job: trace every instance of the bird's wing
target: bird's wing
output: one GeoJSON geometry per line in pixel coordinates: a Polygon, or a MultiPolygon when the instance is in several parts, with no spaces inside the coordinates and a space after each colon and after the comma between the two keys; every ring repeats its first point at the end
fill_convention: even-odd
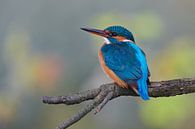
{"type": "MultiPolygon", "coordinates": [[[[151,75],[149,68],[148,69],[148,77],[152,76],[151,75]]],[[[144,51],[142,50],[141,49],[142,52],[145,56],[146,58],[146,55],[144,51]]]]}
{"type": "Polygon", "coordinates": [[[102,52],[106,66],[110,69],[121,79],[127,82],[131,82],[140,79],[142,76],[141,65],[139,60],[137,59],[136,55],[136,51],[131,47],[123,45],[116,45],[110,44],[102,47],[102,52]]]}

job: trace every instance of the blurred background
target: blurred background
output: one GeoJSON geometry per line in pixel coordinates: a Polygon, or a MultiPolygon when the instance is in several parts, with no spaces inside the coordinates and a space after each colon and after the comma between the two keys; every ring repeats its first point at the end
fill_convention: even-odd
{"type": "MultiPolygon", "coordinates": [[[[69,106],[59,105],[55,106],[42,104],[40,97],[46,95],[64,95],[68,93],[81,91],[97,87],[104,83],[111,82],[102,71],[99,65],[97,53],[103,42],[99,37],[92,36],[80,30],[80,27],[91,27],[103,29],[111,25],[121,25],[126,27],[133,32],[137,43],[146,52],[150,70],[152,75],[151,80],[160,80],[187,77],[193,77],[195,74],[195,41],[195,0],[165,0],[161,1],[149,0],[124,0],[120,1],[116,0],[54,0],[0,0],[0,103],[0,129],[52,129],[82,108],[86,103],[74,106],[69,106]]],[[[94,116],[92,112],[69,129],[173,129],[195,129],[195,111],[194,94],[180,96],[167,98],[158,98],[145,102],[138,98],[128,97],[120,97],[107,104],[101,112],[94,116]]]]}

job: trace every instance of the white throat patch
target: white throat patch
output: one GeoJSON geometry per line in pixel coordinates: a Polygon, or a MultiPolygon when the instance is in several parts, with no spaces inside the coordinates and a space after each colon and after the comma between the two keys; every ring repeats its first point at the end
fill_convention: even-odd
{"type": "Polygon", "coordinates": [[[105,43],[108,44],[112,43],[106,38],[103,38],[105,43]]]}
{"type": "Polygon", "coordinates": [[[124,42],[134,42],[131,40],[126,39],[124,40],[122,41],[124,42]]]}

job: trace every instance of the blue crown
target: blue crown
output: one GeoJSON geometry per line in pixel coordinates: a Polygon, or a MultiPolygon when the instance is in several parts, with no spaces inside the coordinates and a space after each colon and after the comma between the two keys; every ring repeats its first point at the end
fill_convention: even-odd
{"type": "Polygon", "coordinates": [[[117,33],[117,35],[125,37],[125,38],[134,42],[135,42],[133,35],[130,31],[125,28],[121,26],[112,26],[108,27],[104,30],[106,30],[117,33]]]}

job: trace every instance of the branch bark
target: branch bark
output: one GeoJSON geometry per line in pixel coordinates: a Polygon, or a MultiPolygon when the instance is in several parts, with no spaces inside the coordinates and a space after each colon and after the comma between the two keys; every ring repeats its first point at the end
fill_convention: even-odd
{"type": "MultiPolygon", "coordinates": [[[[106,104],[106,103],[115,98],[122,96],[138,96],[133,90],[129,89],[130,90],[121,88],[114,83],[110,83],[108,84],[104,84],[99,87],[100,88],[85,91],[83,92],[75,93],[64,96],[56,96],[52,97],[46,96],[42,97],[42,99],[43,103],[50,104],[62,104],[71,105],[78,104],[85,101],[91,100],[92,101],[81,110],[66,121],[59,124],[57,128],[55,129],[65,129],[67,128],[78,121],[94,109],[95,109],[94,114],[98,113],[106,104]]],[[[152,97],[166,97],[179,95],[192,93],[195,92],[195,78],[183,78],[185,79],[166,80],[168,81],[151,82],[151,83],[148,87],[149,96],[152,97]]]]}

